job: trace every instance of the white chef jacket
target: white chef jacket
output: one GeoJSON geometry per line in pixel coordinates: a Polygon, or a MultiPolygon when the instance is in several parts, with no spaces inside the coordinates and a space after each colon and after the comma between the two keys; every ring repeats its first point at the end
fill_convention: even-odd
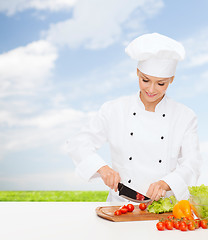
{"type": "MultiPolygon", "coordinates": [[[[192,110],[182,104],[176,102],[166,96],[158,103],[154,112],[146,111],[138,93],[132,96],[127,96],[105,103],[85,127],[73,138],[68,141],[68,151],[76,166],[76,172],[86,180],[90,180],[100,175],[96,171],[107,163],[95,152],[106,142],[109,142],[112,162],[112,168],[120,174],[121,182],[131,188],[145,195],[151,183],[161,180],[164,180],[171,188],[171,193],[175,195],[178,200],[187,199],[189,195],[188,186],[195,185],[200,173],[201,158],[199,150],[199,146],[197,132],[197,120],[196,116],[192,110]]],[[[107,201],[125,201],[114,190],[110,190],[107,201]]]]}

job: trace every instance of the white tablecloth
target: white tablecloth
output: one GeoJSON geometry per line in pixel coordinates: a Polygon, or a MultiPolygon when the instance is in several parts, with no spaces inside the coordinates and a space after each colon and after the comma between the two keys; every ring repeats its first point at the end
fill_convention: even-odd
{"type": "Polygon", "coordinates": [[[129,239],[136,240],[163,239],[167,240],[178,239],[182,240],[186,239],[190,240],[203,239],[208,239],[208,230],[200,229],[193,231],[182,232],[178,230],[166,231],[161,232],[157,230],[155,226],[158,221],[146,221],[124,222],[112,222],[101,218],[97,216],[95,210],[99,206],[115,205],[116,204],[101,202],[0,202],[0,239],[3,240],[48,240],[46,239],[55,240],[89,240],[93,239],[100,240],[111,240],[120,239],[118,240],[129,239]]]}

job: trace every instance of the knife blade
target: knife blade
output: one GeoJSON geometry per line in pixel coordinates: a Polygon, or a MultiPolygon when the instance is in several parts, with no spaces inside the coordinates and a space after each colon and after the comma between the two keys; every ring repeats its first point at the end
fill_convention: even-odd
{"type": "Polygon", "coordinates": [[[151,201],[151,199],[144,195],[128,187],[121,183],[119,183],[118,186],[119,196],[120,196],[128,200],[139,203],[147,203],[151,201]]]}

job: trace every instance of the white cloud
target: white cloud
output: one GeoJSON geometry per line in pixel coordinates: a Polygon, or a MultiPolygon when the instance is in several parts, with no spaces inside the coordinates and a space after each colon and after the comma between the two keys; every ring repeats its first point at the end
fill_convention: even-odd
{"type": "Polygon", "coordinates": [[[66,45],[71,48],[76,48],[83,45],[85,48],[92,49],[104,48],[114,43],[119,40],[123,33],[124,28],[129,31],[136,31],[138,34],[144,31],[144,19],[149,18],[156,14],[163,6],[162,0],[137,0],[123,1],[115,0],[114,1],[108,0],[80,0],[74,7],[74,13],[73,18],[68,20],[51,25],[49,30],[43,34],[47,40],[59,45],[66,45]]]}
{"type": "Polygon", "coordinates": [[[1,0],[0,5],[0,12],[6,12],[7,15],[12,15],[16,13],[16,12],[20,12],[24,11],[28,9],[44,10],[57,11],[71,9],[77,1],[78,0],[5,0],[1,0]]]}
{"type": "Polygon", "coordinates": [[[5,176],[4,177],[0,176],[0,189],[3,190],[12,190],[16,189],[21,190],[57,190],[66,190],[64,191],[71,190],[107,190],[109,189],[105,185],[101,179],[97,179],[91,182],[87,182],[76,176],[73,170],[66,170],[58,171],[58,170],[54,172],[30,173],[31,174],[14,175],[9,177],[5,176]]]}
{"type": "Polygon", "coordinates": [[[208,40],[207,42],[208,34],[208,28],[205,28],[198,32],[193,36],[183,41],[182,42],[185,48],[186,52],[186,57],[185,66],[189,68],[201,66],[207,63],[208,63],[208,40]]]}
{"type": "Polygon", "coordinates": [[[43,85],[51,74],[51,72],[54,67],[54,63],[57,58],[57,54],[56,49],[52,44],[43,40],[33,42],[23,47],[19,47],[8,52],[4,53],[0,55],[0,97],[16,94],[28,94],[32,92],[37,88],[43,85]]]}
{"type": "Polygon", "coordinates": [[[30,117],[20,116],[19,118],[14,112],[14,114],[4,111],[0,111],[0,126],[6,126],[10,128],[6,131],[1,133],[0,146],[0,150],[2,157],[12,150],[12,152],[21,150],[34,149],[38,147],[44,148],[46,149],[55,146],[56,152],[63,154],[64,150],[64,145],[67,139],[78,131],[81,127],[94,113],[90,112],[87,113],[67,108],[69,109],[49,110],[41,114],[30,117]]]}

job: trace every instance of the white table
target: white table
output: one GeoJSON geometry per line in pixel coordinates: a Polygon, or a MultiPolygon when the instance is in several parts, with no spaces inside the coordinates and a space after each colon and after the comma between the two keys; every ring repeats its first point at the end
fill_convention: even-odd
{"type": "Polygon", "coordinates": [[[167,240],[178,239],[182,240],[185,239],[189,240],[204,239],[208,239],[208,230],[200,229],[193,231],[182,232],[178,230],[166,231],[161,232],[157,230],[155,226],[158,221],[146,221],[124,222],[112,222],[101,218],[96,215],[95,208],[99,206],[118,205],[118,203],[91,202],[0,202],[0,239],[5,240],[49,240],[47,239],[54,240],[89,240],[93,239],[100,240],[121,240],[126,239],[138,240],[142,239],[146,240],[153,239],[167,240]]]}

